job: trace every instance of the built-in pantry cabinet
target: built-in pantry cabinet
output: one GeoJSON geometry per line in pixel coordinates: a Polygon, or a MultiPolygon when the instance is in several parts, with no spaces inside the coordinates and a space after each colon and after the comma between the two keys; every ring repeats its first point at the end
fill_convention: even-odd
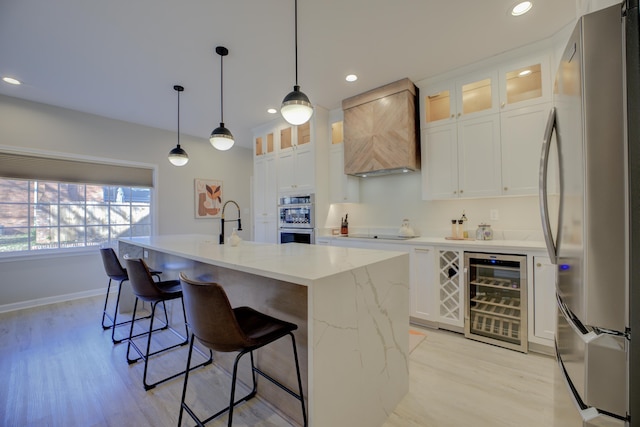
{"type": "Polygon", "coordinates": [[[534,194],[538,189],[538,165],[546,118],[551,105],[551,83],[548,54],[540,54],[486,67],[484,71],[471,72],[454,78],[432,79],[416,82],[421,94],[422,174],[422,195],[425,200],[534,194]]]}
{"type": "Polygon", "coordinates": [[[254,129],[254,180],[253,185],[254,237],[255,241],[275,243],[277,239],[277,168],[276,147],[279,142],[280,135],[272,125],[268,125],[254,129]]]}
{"type": "Polygon", "coordinates": [[[344,247],[399,251],[410,253],[410,321],[417,324],[460,332],[464,332],[466,291],[465,286],[465,251],[478,252],[523,254],[527,255],[527,316],[529,349],[537,352],[552,353],[555,325],[555,285],[556,269],[542,250],[522,250],[515,248],[506,249],[503,245],[500,249],[453,245],[398,244],[382,240],[335,237],[318,237],[315,244],[344,247]]]}

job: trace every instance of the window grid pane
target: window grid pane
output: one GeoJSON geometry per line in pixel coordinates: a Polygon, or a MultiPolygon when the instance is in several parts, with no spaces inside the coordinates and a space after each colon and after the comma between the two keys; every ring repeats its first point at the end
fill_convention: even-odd
{"type": "Polygon", "coordinates": [[[151,188],[88,185],[0,178],[0,190],[4,196],[0,204],[0,253],[31,251],[97,246],[111,243],[121,237],[143,236],[150,235],[152,228],[151,205],[151,188]]]}

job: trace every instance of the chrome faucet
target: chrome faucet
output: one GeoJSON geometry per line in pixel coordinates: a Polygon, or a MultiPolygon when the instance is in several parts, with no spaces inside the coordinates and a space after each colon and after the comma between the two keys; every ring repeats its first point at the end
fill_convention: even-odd
{"type": "Polygon", "coordinates": [[[221,214],[221,232],[219,238],[219,244],[224,244],[224,232],[225,216],[224,212],[227,205],[227,204],[231,203],[235,204],[238,210],[238,218],[235,220],[231,220],[233,223],[233,221],[237,221],[238,225],[237,231],[242,231],[240,212],[240,208],[237,202],[236,202],[232,200],[228,200],[228,201],[224,203],[221,214]]]}

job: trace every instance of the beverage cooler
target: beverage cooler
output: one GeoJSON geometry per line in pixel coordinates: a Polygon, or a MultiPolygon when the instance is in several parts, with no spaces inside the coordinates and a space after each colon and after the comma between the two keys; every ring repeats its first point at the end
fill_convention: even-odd
{"type": "Polygon", "coordinates": [[[526,255],[515,255],[465,252],[465,283],[466,287],[465,336],[472,339],[523,352],[528,352],[527,325],[527,288],[526,255]]]}

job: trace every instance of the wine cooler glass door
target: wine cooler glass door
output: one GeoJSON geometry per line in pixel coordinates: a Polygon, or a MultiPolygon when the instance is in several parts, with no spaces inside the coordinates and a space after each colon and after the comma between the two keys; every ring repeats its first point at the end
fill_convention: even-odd
{"type": "Polygon", "coordinates": [[[465,253],[467,296],[465,323],[465,335],[470,338],[520,351],[527,352],[526,273],[526,256],[516,255],[465,253]]]}

